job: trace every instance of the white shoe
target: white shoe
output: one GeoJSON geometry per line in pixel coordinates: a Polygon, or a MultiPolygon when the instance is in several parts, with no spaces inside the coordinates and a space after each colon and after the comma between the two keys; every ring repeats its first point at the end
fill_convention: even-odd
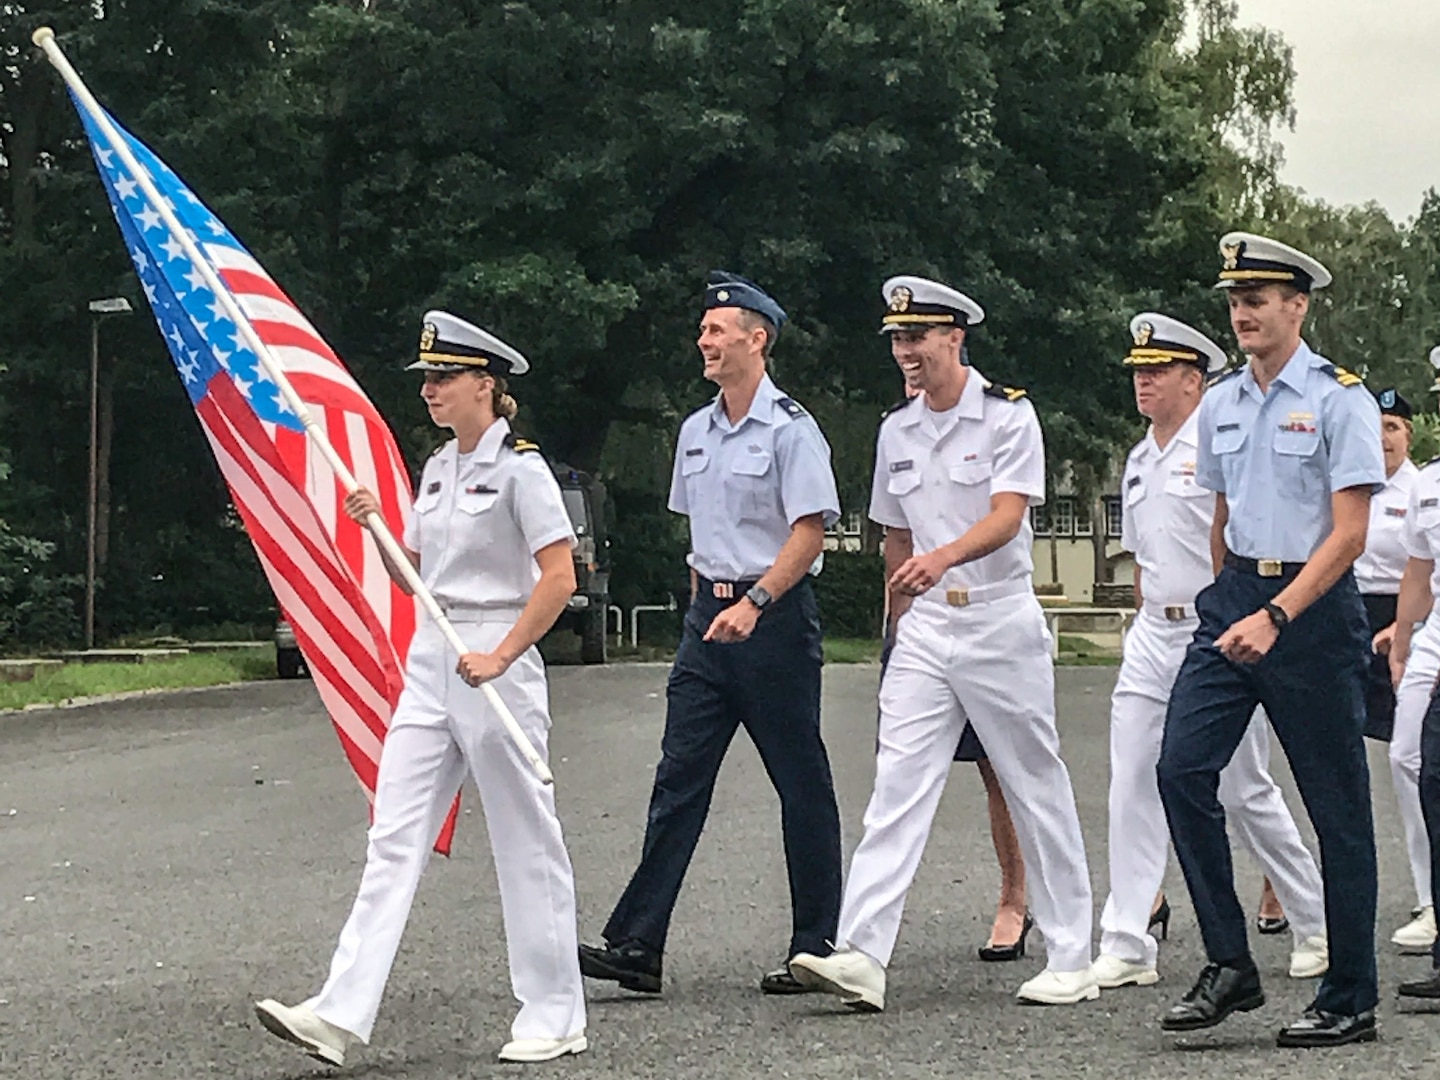
{"type": "Polygon", "coordinates": [[[877,961],[861,951],[846,949],[837,951],[826,957],[805,953],[796,954],[789,962],[789,971],[803,986],[839,996],[845,1005],[857,1011],[879,1012],[884,1010],[886,978],[885,970],[877,961]]]}
{"type": "Polygon", "coordinates": [[[1111,954],[1101,954],[1091,968],[1098,986],[1103,989],[1115,989],[1127,986],[1153,986],[1159,979],[1157,970],[1142,963],[1127,961],[1111,954]]]}
{"type": "Polygon", "coordinates": [[[1437,933],[1437,924],[1434,904],[1421,909],[1418,915],[1392,935],[1391,942],[1400,947],[1401,953],[1407,955],[1419,955],[1429,953],[1436,939],[1437,933]]]}
{"type": "Polygon", "coordinates": [[[265,1028],[277,1037],[301,1047],[309,1056],[336,1066],[344,1065],[346,1047],[357,1039],[354,1035],[322,1019],[307,1005],[289,1007],[271,998],[255,1003],[257,1017],[265,1028]]]}
{"type": "Polygon", "coordinates": [[[521,1062],[539,1062],[548,1061],[565,1055],[583,1053],[588,1047],[588,1042],[583,1029],[564,1038],[552,1039],[536,1038],[513,1040],[505,1044],[499,1052],[500,1061],[521,1062]]]}
{"type": "Polygon", "coordinates": [[[1093,967],[1087,967],[1079,971],[1061,972],[1047,969],[1023,984],[1017,992],[1017,998],[1022,1002],[1053,1005],[1066,1005],[1099,998],[1100,990],[1093,967]]]}
{"type": "Polygon", "coordinates": [[[1308,937],[1292,951],[1289,972],[1290,978],[1301,979],[1316,978],[1325,974],[1329,968],[1328,940],[1324,935],[1308,937]]]}

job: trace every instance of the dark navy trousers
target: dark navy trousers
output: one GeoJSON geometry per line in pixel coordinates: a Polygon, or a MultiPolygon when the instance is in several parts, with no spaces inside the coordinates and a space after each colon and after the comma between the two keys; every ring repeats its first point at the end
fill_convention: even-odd
{"type": "Polygon", "coordinates": [[[1224,813],[1217,797],[1218,777],[1239,744],[1256,705],[1262,703],[1285,752],[1319,841],[1331,966],[1318,989],[1315,1007],[1351,1016],[1374,1007],[1378,999],[1375,945],[1377,872],[1368,769],[1362,735],[1365,724],[1364,682],[1369,640],[1367,619],[1350,572],[1283,631],[1271,651],[1253,666],[1229,661],[1215,648],[1215,640],[1236,621],[1257,611],[1281,591],[1289,578],[1266,578],[1228,566],[1196,599],[1200,624],[1188,649],[1169,702],[1157,776],[1173,842],[1189,889],[1210,961],[1240,965],[1251,963],[1246,931],[1247,916],[1236,895],[1224,813]]]}
{"type": "MultiPolygon", "coordinates": [[[[1432,696],[1423,722],[1421,737],[1421,765],[1419,781],[1421,801],[1429,843],[1431,864],[1431,881],[1435,896],[1440,896],[1440,692],[1432,696]]],[[[1432,952],[1434,966],[1440,970],[1440,938],[1438,936],[1432,952]]]]}
{"type": "Polygon", "coordinates": [[[660,762],[656,770],[641,861],[603,931],[611,945],[632,939],[662,952],[680,887],[705,823],[719,769],[738,726],[747,729],[778,795],[793,914],[790,951],[828,955],[837,928],[842,876],[840,826],[829,761],[820,733],[821,631],[814,592],[807,579],[773,602],[759,619],[749,640],[737,643],[706,643],[702,639],[713,618],[729,603],[701,593],[686,613],[679,650],[667,684],[667,712],[660,762]]]}

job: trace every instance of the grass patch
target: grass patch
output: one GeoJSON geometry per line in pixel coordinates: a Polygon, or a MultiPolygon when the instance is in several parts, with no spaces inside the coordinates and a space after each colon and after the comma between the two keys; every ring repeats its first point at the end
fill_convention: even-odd
{"type": "Polygon", "coordinates": [[[1060,634],[1058,640],[1060,655],[1056,662],[1058,666],[1117,666],[1120,661],[1119,651],[1100,646],[1081,636],[1060,634]]]}
{"type": "Polygon", "coordinates": [[[63,702],[70,699],[142,690],[199,687],[277,677],[274,648],[259,648],[190,655],[173,659],[134,664],[111,663],[67,664],[57,669],[42,670],[29,682],[0,684],[0,709],[17,709],[31,704],[63,702]]]}
{"type": "Polygon", "coordinates": [[[850,638],[827,638],[823,642],[824,662],[841,664],[854,663],[878,663],[882,649],[882,641],[878,639],[850,638]]]}

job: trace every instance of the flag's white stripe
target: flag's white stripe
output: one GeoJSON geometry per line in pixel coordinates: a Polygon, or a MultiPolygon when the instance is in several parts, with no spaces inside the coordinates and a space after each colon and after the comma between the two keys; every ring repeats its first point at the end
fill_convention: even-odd
{"type": "MultiPolygon", "coordinates": [[[[365,649],[373,655],[377,646],[359,614],[333,584],[299,539],[291,524],[275,511],[266,495],[249,476],[241,462],[234,460],[218,439],[212,439],[212,447],[234,495],[251,513],[292,561],[317,594],[317,600],[334,624],[342,627],[365,649]]],[[[338,644],[334,652],[340,676],[356,689],[368,705],[380,715],[389,715],[389,706],[380,687],[373,685],[338,644]]],[[[297,523],[303,523],[306,517],[305,508],[283,477],[278,476],[246,447],[246,458],[258,471],[278,504],[297,523]]],[[[301,525],[313,545],[326,555],[332,553],[328,539],[301,525]]],[[[332,638],[331,631],[326,631],[317,640],[332,638]]],[[[244,442],[236,432],[233,436],[245,447],[244,442]]],[[[339,561],[331,564],[345,572],[339,561]]]]}
{"type": "Polygon", "coordinates": [[[304,331],[319,340],[323,340],[313,326],[296,307],[267,295],[232,289],[232,293],[247,316],[253,320],[263,320],[286,324],[304,331]]]}
{"type": "MultiPolygon", "coordinates": [[[[364,583],[366,597],[377,617],[388,631],[391,625],[391,605],[394,592],[377,547],[366,533],[361,535],[362,568],[361,579],[364,583]]],[[[357,477],[377,478],[378,474],[372,455],[370,426],[362,415],[346,412],[344,418],[352,468],[357,477]]],[[[379,496],[378,485],[367,484],[379,496]]]]}
{"type": "Polygon", "coordinates": [[[356,394],[362,394],[358,385],[341,366],[309,349],[291,345],[278,345],[267,341],[271,354],[275,356],[286,372],[293,375],[303,373],[322,377],[356,394]]]}
{"type": "MultiPolygon", "coordinates": [[[[366,721],[355,709],[348,699],[329,681],[324,672],[312,667],[311,674],[321,698],[332,718],[361,753],[372,762],[378,764],[382,743],[366,721]]],[[[260,560],[269,580],[276,584],[276,593],[283,607],[303,633],[317,643],[328,641],[326,633],[289,583],[267,558],[261,555],[260,560]]],[[[389,712],[388,705],[384,713],[369,715],[385,726],[389,712]]],[[[333,657],[335,650],[328,649],[324,652],[327,658],[333,657]]]]}

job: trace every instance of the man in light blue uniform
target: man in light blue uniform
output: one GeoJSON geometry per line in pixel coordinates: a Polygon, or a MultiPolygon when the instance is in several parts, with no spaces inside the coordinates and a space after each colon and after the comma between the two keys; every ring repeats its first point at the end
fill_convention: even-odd
{"type": "MultiPolygon", "coordinates": [[[[828,758],[820,733],[821,633],[811,576],[820,569],[824,529],[840,515],[828,444],[812,416],[777,388],[765,372],[770,350],[787,316],[774,300],[750,281],[717,270],[705,294],[699,339],[705,377],[721,388],[715,400],[685,419],[679,436],[668,507],[690,518],[692,599],[667,687],[667,716],[640,864],[604,929],[605,947],[580,946],[582,972],[636,991],[661,990],[661,961],[673,908],[706,818],[716,778],[732,737],[742,724],[751,737],[780,798],[794,925],[786,959],[804,951],[828,955],[836,932],[842,877],[839,820],[828,758]]],[[[764,976],[760,987],[769,994],[804,991],[784,966],[764,976]]]]}
{"type": "Polygon", "coordinates": [[[1187,996],[1161,1020],[1164,1030],[1185,1031],[1213,1026],[1233,1012],[1258,1008],[1265,999],[1246,938],[1246,916],[1236,896],[1224,815],[1216,795],[1218,774],[1230,760],[1257,704],[1263,704],[1285,751],[1320,842],[1331,965],[1310,1008],[1278,1034],[1280,1046],[1330,1046],[1375,1039],[1377,984],[1374,940],[1377,880],[1368,770],[1362,736],[1365,723],[1364,680],[1370,634],[1350,565],[1365,547],[1370,498],[1385,482],[1378,407],[1359,379],[1315,354],[1300,337],[1312,289],[1328,285],[1332,277],[1317,261],[1290,247],[1251,234],[1231,233],[1220,242],[1232,329],[1250,362],[1216,383],[1199,406],[1196,482],[1218,493],[1210,544],[1218,578],[1196,598],[1199,623],[1170,698],[1157,775],[1173,841],[1192,897],[1210,961],[1187,996]]]}

